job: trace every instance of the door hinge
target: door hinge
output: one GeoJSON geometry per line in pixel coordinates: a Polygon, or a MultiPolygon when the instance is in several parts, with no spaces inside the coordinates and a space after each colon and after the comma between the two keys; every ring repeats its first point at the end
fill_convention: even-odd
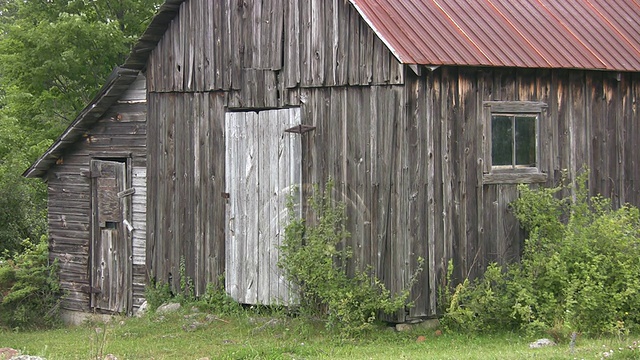
{"type": "Polygon", "coordinates": [[[283,131],[285,132],[299,134],[304,134],[311,131],[315,130],[316,128],[315,126],[303,124],[302,124],[289,128],[283,131]]]}

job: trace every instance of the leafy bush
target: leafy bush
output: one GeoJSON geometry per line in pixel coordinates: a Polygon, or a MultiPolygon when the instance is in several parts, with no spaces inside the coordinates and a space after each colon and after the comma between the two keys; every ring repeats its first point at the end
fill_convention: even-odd
{"type": "Polygon", "coordinates": [[[184,257],[181,257],[179,265],[179,287],[176,293],[173,292],[170,284],[153,279],[145,288],[145,298],[151,311],[155,310],[162,305],[170,301],[177,302],[184,304],[195,302],[194,288],[193,279],[192,279],[186,275],[186,262],[184,257]]]}
{"type": "Polygon", "coordinates": [[[169,284],[155,281],[151,281],[150,284],[145,287],[145,300],[147,301],[149,310],[154,311],[163,304],[174,298],[170,288],[169,284]]]}
{"type": "Polygon", "coordinates": [[[203,308],[205,310],[211,311],[223,315],[236,315],[241,313],[244,308],[228,294],[226,292],[224,287],[225,281],[223,275],[218,279],[217,284],[209,283],[203,296],[201,296],[197,303],[199,307],[203,308]]]}
{"type": "Polygon", "coordinates": [[[49,327],[59,324],[58,307],[61,293],[57,276],[57,264],[49,265],[48,258],[48,248],[46,236],[36,245],[26,240],[22,245],[25,250],[11,258],[0,263],[0,326],[16,329],[27,329],[49,327]]]}
{"type": "Polygon", "coordinates": [[[355,272],[354,276],[348,277],[342,266],[353,259],[351,249],[347,246],[340,246],[350,235],[345,226],[346,218],[344,204],[332,200],[330,194],[334,184],[329,180],[323,195],[316,189],[308,201],[314,216],[312,224],[308,224],[295,214],[292,200],[288,203],[290,221],[285,230],[285,236],[278,265],[285,271],[286,276],[299,292],[301,309],[309,315],[326,317],[328,327],[338,329],[347,334],[354,334],[365,330],[373,323],[380,312],[391,314],[406,307],[409,294],[408,288],[398,294],[392,294],[378,278],[372,275],[370,269],[355,272]]]}
{"type": "Polygon", "coordinates": [[[509,277],[502,273],[501,267],[496,264],[490,264],[487,269],[482,280],[475,282],[466,279],[455,287],[454,291],[450,293],[442,324],[450,330],[469,332],[495,331],[518,328],[518,317],[513,316],[514,314],[512,299],[514,298],[513,290],[509,285],[509,277]]]}
{"type": "Polygon", "coordinates": [[[613,210],[610,201],[599,196],[588,197],[585,172],[577,181],[575,187],[565,185],[554,188],[533,190],[523,185],[519,187],[520,198],[513,203],[516,216],[528,234],[521,262],[502,268],[494,264],[488,268],[483,278],[472,283],[465,281],[451,294],[443,321],[444,326],[454,329],[487,330],[498,328],[507,329],[543,330],[556,334],[568,334],[573,331],[589,334],[622,334],[637,327],[640,322],[640,261],[640,211],[629,205],[613,210]],[[560,192],[573,193],[572,197],[560,198],[560,192]]]}

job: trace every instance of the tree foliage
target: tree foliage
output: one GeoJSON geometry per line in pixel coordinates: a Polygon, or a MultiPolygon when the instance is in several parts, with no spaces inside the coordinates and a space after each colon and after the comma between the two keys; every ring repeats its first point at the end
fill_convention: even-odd
{"type": "Polygon", "coordinates": [[[114,67],[123,63],[129,50],[157,9],[160,0],[0,0],[0,251],[21,249],[22,239],[37,240],[45,230],[44,223],[46,187],[40,182],[23,179],[20,175],[53,141],[91,99],[114,67]]]}

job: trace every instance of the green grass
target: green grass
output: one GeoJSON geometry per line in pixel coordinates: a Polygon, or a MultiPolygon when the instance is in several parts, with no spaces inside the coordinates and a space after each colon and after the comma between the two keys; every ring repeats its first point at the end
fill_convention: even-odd
{"type": "Polygon", "coordinates": [[[600,359],[603,352],[611,349],[615,352],[608,359],[640,359],[640,349],[628,350],[628,346],[633,344],[634,337],[598,339],[579,338],[573,353],[567,344],[541,349],[530,349],[528,344],[537,338],[510,333],[472,336],[448,333],[438,336],[431,330],[417,328],[407,332],[396,332],[388,328],[380,327],[358,339],[343,339],[339,335],[328,333],[320,323],[313,323],[280,315],[241,315],[207,320],[204,314],[190,314],[186,311],[161,317],[153,315],[139,319],[131,318],[114,318],[107,324],[92,322],[80,326],[46,331],[20,332],[0,330],[0,347],[12,347],[26,354],[42,356],[49,360],[64,359],[88,359],[103,358],[107,354],[113,354],[119,359],[352,359],[577,359],[600,359]],[[415,341],[421,335],[426,337],[426,341],[420,342],[415,341]],[[193,323],[199,322],[194,330],[193,323]]]}

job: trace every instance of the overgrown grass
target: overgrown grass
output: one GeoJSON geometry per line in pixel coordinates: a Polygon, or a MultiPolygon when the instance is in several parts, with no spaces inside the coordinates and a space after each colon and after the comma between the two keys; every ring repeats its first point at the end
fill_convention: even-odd
{"type": "Polygon", "coordinates": [[[528,344],[537,339],[511,333],[500,333],[492,335],[471,335],[448,333],[438,336],[431,330],[416,328],[407,332],[397,332],[390,328],[381,326],[370,332],[364,337],[352,340],[345,340],[336,333],[326,330],[323,324],[277,314],[263,314],[253,311],[227,317],[211,316],[186,308],[181,312],[163,316],[151,315],[141,318],[113,318],[107,325],[93,321],[77,327],[45,331],[23,332],[0,331],[1,346],[9,346],[20,350],[25,354],[43,356],[50,360],[63,359],[94,359],[99,355],[113,354],[120,359],[374,359],[601,359],[604,351],[614,350],[609,359],[635,359],[640,357],[640,350],[627,349],[639,337],[593,339],[579,338],[573,351],[566,344],[540,349],[530,349],[528,344]],[[418,336],[424,336],[426,341],[416,342],[418,336]],[[202,325],[193,327],[194,322],[202,325]]]}

